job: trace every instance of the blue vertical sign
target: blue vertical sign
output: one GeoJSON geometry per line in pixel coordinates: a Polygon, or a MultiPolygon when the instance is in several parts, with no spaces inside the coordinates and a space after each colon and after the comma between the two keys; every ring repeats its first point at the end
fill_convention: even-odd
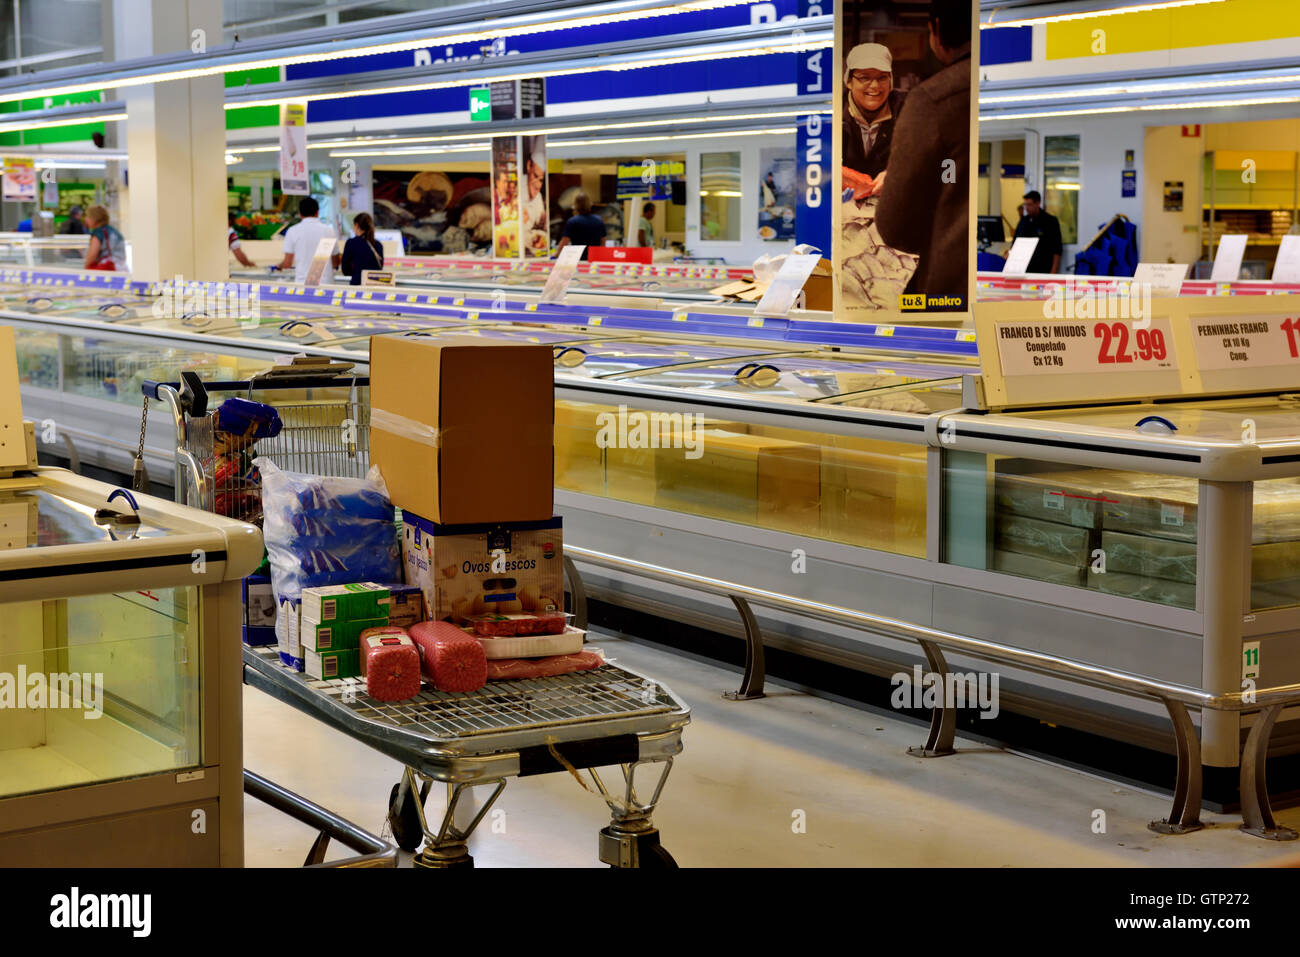
{"type": "MultiPolygon", "coordinates": [[[[812,113],[800,118],[796,136],[798,201],[795,221],[796,241],[800,244],[812,244],[829,259],[832,249],[832,169],[830,163],[832,148],[832,130],[830,114],[812,113]]],[[[829,48],[798,51],[797,83],[799,95],[824,95],[834,88],[833,50],[829,48]]],[[[833,12],[832,0],[800,0],[800,17],[829,15],[833,12]]]]}

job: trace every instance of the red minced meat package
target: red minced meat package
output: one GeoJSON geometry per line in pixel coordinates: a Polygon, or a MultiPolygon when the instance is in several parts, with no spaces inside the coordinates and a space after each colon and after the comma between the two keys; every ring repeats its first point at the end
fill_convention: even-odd
{"type": "MultiPolygon", "coordinates": [[[[374,634],[362,640],[361,647],[362,669],[366,679],[367,694],[378,701],[391,702],[406,700],[418,696],[420,689],[420,655],[411,638],[404,634],[374,634]]],[[[381,629],[367,629],[367,631],[381,631],[381,629]]]]}
{"type": "Polygon", "coordinates": [[[537,614],[487,615],[472,618],[468,621],[472,626],[476,635],[484,637],[500,637],[521,636],[563,633],[567,625],[567,616],[561,612],[542,612],[537,614]]]}
{"type": "Polygon", "coordinates": [[[409,636],[419,649],[424,673],[438,690],[449,692],[469,692],[481,689],[487,680],[487,659],[479,639],[451,623],[442,621],[425,621],[409,627],[409,636]]]}
{"type": "Polygon", "coordinates": [[[394,636],[409,637],[406,628],[390,625],[366,628],[359,634],[359,663],[360,673],[362,677],[366,676],[366,656],[367,638],[381,636],[394,636]]]}
{"type": "Polygon", "coordinates": [[[605,663],[603,658],[595,652],[581,652],[567,655],[561,655],[532,659],[494,659],[486,661],[488,681],[547,677],[598,668],[605,663]]]}

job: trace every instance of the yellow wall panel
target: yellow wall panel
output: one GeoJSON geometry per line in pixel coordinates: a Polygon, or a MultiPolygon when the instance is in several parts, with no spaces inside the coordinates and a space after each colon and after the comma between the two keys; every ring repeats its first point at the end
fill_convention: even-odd
{"type": "Polygon", "coordinates": [[[1300,4],[1292,0],[1225,0],[1221,2],[1163,10],[1122,14],[1046,24],[1046,58],[1052,60],[1103,55],[1094,51],[1096,30],[1104,31],[1104,56],[1237,43],[1259,42],[1300,36],[1300,4]]]}

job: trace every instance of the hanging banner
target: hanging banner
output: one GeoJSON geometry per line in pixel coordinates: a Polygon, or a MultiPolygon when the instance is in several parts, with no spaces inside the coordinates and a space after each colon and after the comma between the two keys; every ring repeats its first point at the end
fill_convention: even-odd
{"type": "Polygon", "coordinates": [[[519,119],[541,118],[545,116],[545,78],[527,78],[519,81],[518,110],[519,119]]]}
{"type": "Polygon", "coordinates": [[[616,200],[630,199],[638,196],[644,199],[672,201],[674,182],[685,182],[685,161],[647,158],[630,162],[619,162],[616,166],[616,200]]]}
{"type": "Polygon", "coordinates": [[[284,194],[299,195],[309,195],[306,140],[306,103],[282,103],[280,113],[280,169],[281,189],[284,194]]]}
{"type": "Polygon", "coordinates": [[[978,31],[973,0],[932,0],[923,18],[889,0],[838,0],[836,12],[835,69],[829,74],[834,96],[835,220],[833,231],[837,319],[852,321],[925,320],[925,313],[969,313],[974,294],[975,180],[970,174],[977,158],[976,103],[971,94],[978,68],[978,31]]]}
{"type": "Polygon", "coordinates": [[[503,136],[492,139],[491,169],[492,183],[491,189],[493,213],[493,244],[494,256],[498,258],[518,258],[520,251],[520,199],[519,194],[520,180],[519,153],[520,145],[518,136],[503,136]]]}
{"type": "Polygon", "coordinates": [[[3,162],[2,191],[4,201],[35,201],[37,197],[35,162],[33,157],[6,157],[3,162]]]}
{"type": "MultiPolygon", "coordinates": [[[[811,245],[828,255],[832,247],[833,176],[831,162],[833,142],[831,116],[823,113],[813,113],[800,118],[796,130],[796,180],[798,185],[795,224],[796,243],[811,245]]],[[[821,48],[797,51],[797,81],[799,94],[824,96],[836,88],[834,78],[833,51],[821,48]]],[[[832,2],[800,1],[800,17],[828,15],[832,12],[832,2]]]]}
{"type": "Polygon", "coordinates": [[[522,137],[521,168],[524,186],[521,194],[522,226],[520,234],[523,258],[550,258],[550,219],[547,181],[546,136],[539,134],[522,137]]]}

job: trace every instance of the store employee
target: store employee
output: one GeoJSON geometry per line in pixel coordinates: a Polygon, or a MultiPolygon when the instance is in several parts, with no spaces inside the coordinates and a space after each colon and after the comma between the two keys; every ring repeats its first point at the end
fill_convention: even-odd
{"type": "Polygon", "coordinates": [[[1014,234],[1016,238],[1025,237],[1038,237],[1039,241],[1028,264],[1027,272],[1035,274],[1047,273],[1056,274],[1059,270],[1063,246],[1059,220],[1042,209],[1040,192],[1032,190],[1023,195],[1022,216],[1014,234]]]}

